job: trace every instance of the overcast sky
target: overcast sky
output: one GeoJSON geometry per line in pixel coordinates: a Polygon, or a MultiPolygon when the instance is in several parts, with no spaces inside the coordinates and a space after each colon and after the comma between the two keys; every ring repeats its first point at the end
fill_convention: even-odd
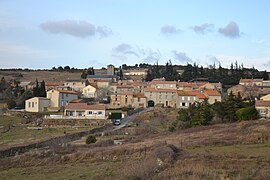
{"type": "Polygon", "coordinates": [[[163,64],[171,58],[172,64],[179,64],[196,63],[204,66],[221,63],[222,67],[229,67],[231,62],[237,61],[247,67],[253,67],[263,70],[268,70],[270,66],[270,0],[225,0],[221,1],[215,0],[134,0],[14,0],[0,0],[0,68],[49,68],[68,65],[72,67],[83,68],[93,66],[97,68],[111,64],[118,66],[124,64],[133,65],[137,63],[156,63],[163,64]]]}

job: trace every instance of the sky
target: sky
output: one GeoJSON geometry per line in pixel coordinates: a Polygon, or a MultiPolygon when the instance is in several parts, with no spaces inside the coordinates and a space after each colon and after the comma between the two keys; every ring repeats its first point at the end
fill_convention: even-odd
{"type": "Polygon", "coordinates": [[[260,70],[268,70],[270,66],[270,0],[225,0],[221,1],[213,0],[102,0],[0,0],[0,68],[16,68],[49,69],[60,66],[68,66],[78,68],[86,68],[91,67],[98,68],[105,67],[109,64],[113,64],[117,67],[123,64],[132,65],[142,63],[157,64],[165,64],[169,59],[174,64],[184,65],[188,63],[201,65],[205,67],[215,64],[224,67],[229,67],[232,62],[237,62],[247,67],[254,67],[260,70]]]}

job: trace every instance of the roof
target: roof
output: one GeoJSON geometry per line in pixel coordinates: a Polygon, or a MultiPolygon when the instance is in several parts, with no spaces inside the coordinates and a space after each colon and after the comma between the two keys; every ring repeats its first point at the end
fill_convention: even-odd
{"type": "Polygon", "coordinates": [[[204,93],[208,95],[209,96],[221,96],[221,95],[217,90],[207,89],[209,90],[204,90],[204,93]]]}
{"type": "Polygon", "coordinates": [[[187,82],[177,82],[178,86],[184,87],[188,86],[191,86],[191,84],[187,82]]]}
{"type": "Polygon", "coordinates": [[[145,88],[144,91],[147,92],[169,92],[176,93],[177,91],[178,90],[172,89],[161,89],[149,88],[145,88]]]}
{"type": "Polygon", "coordinates": [[[103,104],[89,105],[86,103],[70,103],[64,107],[66,108],[64,109],[69,109],[84,110],[105,110],[105,105],[103,104]]]}
{"type": "Polygon", "coordinates": [[[270,107],[270,101],[267,101],[259,100],[255,102],[255,107],[270,107]]]}
{"type": "Polygon", "coordinates": [[[143,94],[135,94],[132,96],[139,98],[145,98],[145,95],[143,94]]]}
{"type": "Polygon", "coordinates": [[[135,88],[133,86],[129,85],[118,85],[117,88],[135,88]]]}
{"type": "Polygon", "coordinates": [[[105,78],[118,78],[118,76],[112,75],[87,75],[87,78],[91,79],[90,78],[96,79],[95,78],[99,79],[102,78],[102,79],[105,78]]]}
{"type": "Polygon", "coordinates": [[[79,92],[72,91],[68,90],[56,90],[60,93],[71,94],[79,94],[79,92]]]}
{"type": "Polygon", "coordinates": [[[37,98],[39,100],[51,100],[49,98],[43,97],[32,97],[34,98],[30,98],[25,101],[27,101],[35,98],[36,99],[37,98]]]}
{"type": "Polygon", "coordinates": [[[135,93],[131,92],[121,92],[119,93],[115,94],[117,95],[133,95],[135,93]]]}
{"type": "Polygon", "coordinates": [[[188,92],[189,95],[191,95],[195,96],[200,99],[204,99],[207,97],[205,95],[199,92],[195,91],[188,92]]]}
{"type": "Polygon", "coordinates": [[[153,80],[155,81],[151,81],[150,84],[177,84],[177,82],[175,81],[165,81],[153,80]]]}
{"type": "Polygon", "coordinates": [[[244,83],[257,82],[261,82],[264,80],[262,79],[240,79],[239,83],[244,83]]]}

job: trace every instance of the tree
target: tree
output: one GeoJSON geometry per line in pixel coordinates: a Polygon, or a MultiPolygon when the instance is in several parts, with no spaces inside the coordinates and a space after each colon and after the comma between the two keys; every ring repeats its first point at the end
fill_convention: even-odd
{"type": "Polygon", "coordinates": [[[257,110],[253,107],[245,107],[247,108],[242,108],[236,111],[236,115],[239,121],[240,120],[254,120],[258,118],[258,114],[257,110]]]}
{"type": "Polygon", "coordinates": [[[44,79],[41,83],[40,88],[39,97],[46,97],[46,91],[45,82],[44,79]]]}
{"type": "Polygon", "coordinates": [[[120,69],[119,74],[120,80],[123,80],[123,74],[122,69],[120,69]]]}
{"type": "Polygon", "coordinates": [[[35,83],[35,87],[33,89],[33,93],[34,97],[39,97],[40,93],[39,83],[37,79],[36,79],[35,83]]]}
{"type": "Polygon", "coordinates": [[[66,71],[70,71],[70,66],[65,66],[64,69],[66,71]]]}
{"type": "Polygon", "coordinates": [[[87,77],[87,74],[85,70],[84,69],[81,75],[81,78],[84,79],[88,78],[87,77]]]}
{"type": "Polygon", "coordinates": [[[93,135],[89,135],[86,139],[86,144],[91,144],[96,142],[97,140],[95,136],[93,135]]]}

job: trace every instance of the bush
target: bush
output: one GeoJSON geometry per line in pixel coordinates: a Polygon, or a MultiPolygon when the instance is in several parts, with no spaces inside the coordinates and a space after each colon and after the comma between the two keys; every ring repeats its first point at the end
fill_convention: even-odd
{"type": "Polygon", "coordinates": [[[236,111],[236,115],[239,121],[240,120],[253,120],[257,119],[258,114],[257,110],[253,107],[245,107],[247,108],[242,108],[236,111]]]}
{"type": "Polygon", "coordinates": [[[93,135],[89,135],[86,139],[86,144],[91,144],[96,142],[97,140],[95,136],[93,135]]]}
{"type": "Polygon", "coordinates": [[[15,108],[16,104],[16,102],[12,100],[7,102],[8,109],[11,109],[15,108]]]}

